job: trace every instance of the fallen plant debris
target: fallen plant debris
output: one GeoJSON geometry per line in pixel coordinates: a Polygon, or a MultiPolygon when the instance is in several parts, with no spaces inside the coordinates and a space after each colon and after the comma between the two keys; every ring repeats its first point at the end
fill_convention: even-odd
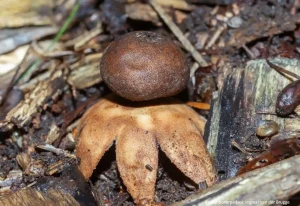
{"type": "Polygon", "coordinates": [[[272,137],[272,138],[268,143],[268,149],[256,157],[251,159],[250,160],[246,165],[239,170],[238,175],[240,175],[246,172],[269,165],[292,156],[297,155],[300,153],[299,142],[299,134],[294,132],[282,131],[280,133],[272,137]]]}
{"type": "Polygon", "coordinates": [[[292,78],[300,75],[299,1],[275,0],[258,1],[248,0],[196,0],[163,0],[43,1],[12,1],[3,0],[0,24],[0,103],[0,205],[7,205],[84,205],[133,205],[137,204],[176,205],[213,205],[213,201],[271,201],[275,204],[299,204],[299,189],[297,168],[299,149],[299,122],[298,91],[286,92],[284,87],[296,84],[292,78]],[[114,49],[109,48],[119,39],[130,34],[142,34],[161,47],[157,51],[144,44],[119,42],[114,49]],[[287,96],[292,106],[280,113],[276,102],[277,98],[287,96]],[[144,71],[138,74],[125,68],[146,67],[150,62],[156,65],[147,67],[149,71],[161,71],[152,76],[144,71]],[[127,92],[126,96],[141,102],[129,101],[110,93],[121,89],[127,92]],[[143,102],[139,95],[151,94],[161,98],[143,102]],[[121,73],[115,71],[117,63],[122,65],[126,79],[118,79],[121,73]],[[176,54],[166,50],[163,41],[180,53],[176,54]],[[105,65],[106,53],[110,49],[111,55],[105,65]],[[179,80],[175,85],[167,82],[172,79],[179,80]],[[113,74],[107,72],[107,67],[112,65],[113,74]],[[162,41],[155,41],[155,33],[162,41]],[[128,85],[132,85],[131,90],[125,90],[128,85]],[[286,74],[277,73],[278,68],[286,74]],[[150,59],[146,54],[152,51],[150,59]],[[128,58],[118,58],[117,54],[128,58]]]}

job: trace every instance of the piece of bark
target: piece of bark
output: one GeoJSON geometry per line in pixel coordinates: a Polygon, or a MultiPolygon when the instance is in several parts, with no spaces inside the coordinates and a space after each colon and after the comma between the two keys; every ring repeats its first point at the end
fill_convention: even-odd
{"type": "Polygon", "coordinates": [[[45,143],[47,144],[51,144],[57,140],[59,138],[60,134],[60,128],[56,125],[57,124],[53,122],[49,129],[49,131],[46,137],[46,139],[45,143]]]}
{"type": "Polygon", "coordinates": [[[266,167],[252,171],[241,176],[224,181],[211,187],[204,191],[194,195],[192,195],[183,201],[172,204],[172,206],[187,205],[185,206],[200,205],[208,206],[211,205],[283,205],[288,205],[286,200],[293,195],[300,191],[300,175],[298,166],[300,163],[300,157],[298,154],[297,156],[287,159],[266,167]]]}
{"type": "Polygon", "coordinates": [[[99,64],[100,59],[96,62],[95,62],[83,65],[73,70],[72,71],[68,77],[67,82],[79,89],[84,89],[92,86],[103,81],[102,80],[100,73],[100,69],[99,64]]]}
{"type": "Polygon", "coordinates": [[[31,119],[33,114],[37,112],[42,107],[45,102],[54,96],[59,94],[62,90],[64,86],[64,81],[61,76],[63,71],[57,71],[46,81],[41,82],[37,84],[35,88],[29,93],[25,95],[25,99],[22,101],[7,114],[5,120],[0,121],[0,131],[6,131],[10,129],[15,125],[21,128],[25,126],[31,119]]]}
{"type": "Polygon", "coordinates": [[[40,192],[31,188],[26,188],[28,189],[21,190],[10,195],[2,197],[0,197],[0,205],[3,206],[14,206],[18,205],[27,206],[39,206],[43,205],[48,206],[77,206],[81,205],[69,194],[61,192],[63,191],[57,190],[53,190],[53,189],[48,191],[47,194],[45,193],[40,192]]]}
{"type": "MultiPolygon", "coordinates": [[[[264,114],[257,114],[257,112],[266,111],[271,113],[275,113],[275,105],[278,93],[290,82],[287,78],[283,76],[267,65],[265,60],[254,60],[249,62],[245,65],[236,66],[229,64],[220,69],[221,72],[218,78],[218,86],[220,93],[214,97],[211,111],[211,115],[206,127],[205,139],[207,140],[207,146],[215,161],[217,170],[221,175],[220,180],[226,179],[234,176],[243,163],[242,161],[237,161],[242,154],[239,150],[234,150],[231,144],[232,140],[239,140],[252,134],[255,134],[256,128],[260,120],[265,119],[269,119],[273,120],[279,124],[281,129],[292,131],[297,131],[300,120],[299,118],[281,118],[276,115],[264,114]]],[[[271,62],[295,73],[299,73],[300,69],[300,61],[283,58],[277,58],[271,61],[271,62]]]]}

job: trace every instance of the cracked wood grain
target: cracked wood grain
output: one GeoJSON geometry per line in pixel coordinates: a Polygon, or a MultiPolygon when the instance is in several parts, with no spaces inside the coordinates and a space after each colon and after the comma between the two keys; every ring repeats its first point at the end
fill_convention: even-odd
{"type": "MultiPolygon", "coordinates": [[[[220,180],[226,179],[235,176],[237,170],[241,167],[241,163],[236,163],[236,159],[241,153],[231,147],[231,141],[236,140],[254,133],[260,120],[267,119],[273,120],[279,124],[281,130],[295,131],[299,131],[300,118],[281,118],[275,115],[267,114],[259,114],[256,112],[268,111],[266,112],[275,113],[275,104],[278,93],[292,80],[283,76],[268,66],[265,60],[253,60],[244,65],[239,65],[235,66],[231,64],[227,64],[221,69],[218,78],[218,82],[219,94],[215,94],[214,97],[211,112],[211,117],[207,123],[204,137],[207,142],[207,146],[215,161],[217,170],[223,174],[220,180]]],[[[300,61],[284,58],[277,58],[270,61],[280,66],[295,73],[300,73],[300,61]]]]}

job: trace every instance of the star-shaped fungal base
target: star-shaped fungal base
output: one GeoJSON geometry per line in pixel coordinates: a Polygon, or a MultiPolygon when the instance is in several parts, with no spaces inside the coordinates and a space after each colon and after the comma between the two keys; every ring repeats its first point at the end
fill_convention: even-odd
{"type": "Polygon", "coordinates": [[[77,137],[78,141],[76,151],[76,155],[82,160],[79,167],[87,180],[91,176],[93,171],[104,154],[116,139],[116,156],[118,169],[122,179],[128,191],[132,196],[136,203],[140,205],[153,202],[155,189],[155,185],[158,166],[158,145],[167,156],[184,174],[195,182],[200,183],[205,181],[208,186],[212,185],[216,180],[215,170],[202,137],[204,129],[205,120],[192,109],[186,105],[172,98],[168,98],[144,102],[130,102],[112,94],[101,100],[87,111],[81,119],[77,129],[77,137]]]}

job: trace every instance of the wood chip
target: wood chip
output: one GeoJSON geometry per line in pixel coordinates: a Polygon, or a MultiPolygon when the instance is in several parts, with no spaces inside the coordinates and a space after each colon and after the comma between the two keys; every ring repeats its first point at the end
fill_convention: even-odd
{"type": "Polygon", "coordinates": [[[210,108],[210,104],[198,102],[187,102],[187,106],[188,105],[195,108],[203,110],[209,110],[210,108]]]}
{"type": "Polygon", "coordinates": [[[103,28],[101,23],[99,23],[95,28],[89,31],[85,32],[82,34],[73,39],[69,40],[66,43],[65,41],[65,46],[67,47],[74,46],[75,51],[77,51],[81,49],[83,47],[92,39],[103,32],[103,28]]]}
{"type": "Polygon", "coordinates": [[[67,80],[68,82],[69,83],[79,89],[82,89],[90,87],[102,81],[101,74],[100,76],[99,62],[94,62],[96,63],[93,63],[81,66],[76,69],[72,71],[67,80]]]}
{"type": "Polygon", "coordinates": [[[58,155],[63,155],[70,158],[75,159],[76,159],[76,156],[65,150],[58,148],[55,147],[49,144],[45,144],[43,145],[38,145],[37,147],[44,150],[52,152],[58,155]]]}
{"type": "Polygon", "coordinates": [[[138,3],[129,4],[125,5],[125,9],[126,13],[130,19],[134,20],[150,22],[157,26],[162,26],[162,24],[157,14],[153,9],[152,7],[146,4],[139,3],[137,2],[138,3]]]}
{"type": "Polygon", "coordinates": [[[53,123],[50,128],[48,135],[47,133],[46,141],[44,141],[48,144],[52,144],[55,140],[59,138],[60,134],[60,129],[55,125],[57,124],[53,123]]]}
{"type": "Polygon", "coordinates": [[[24,127],[31,119],[33,114],[37,112],[41,107],[47,98],[51,98],[54,94],[60,91],[63,87],[64,82],[61,77],[63,71],[56,71],[49,80],[41,82],[37,85],[36,85],[35,89],[30,92],[31,93],[26,94],[25,99],[22,101],[8,113],[4,121],[0,121],[0,130],[6,131],[12,128],[15,123],[19,127],[24,127]]]}

